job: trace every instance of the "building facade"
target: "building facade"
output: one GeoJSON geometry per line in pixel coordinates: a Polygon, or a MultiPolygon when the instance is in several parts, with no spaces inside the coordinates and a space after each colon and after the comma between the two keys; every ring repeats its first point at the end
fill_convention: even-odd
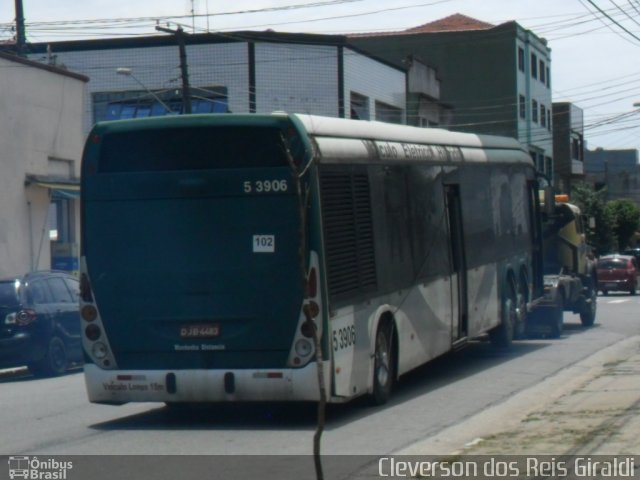
{"type": "MultiPolygon", "coordinates": [[[[349,47],[345,37],[269,32],[237,32],[226,34],[208,34],[184,35],[186,61],[183,67],[187,74],[192,112],[270,113],[277,110],[348,118],[358,113],[359,118],[404,123],[406,119],[406,74],[404,69],[374,59],[349,47]]],[[[173,35],[134,38],[61,42],[33,45],[31,58],[48,64],[52,63],[89,76],[85,132],[97,121],[185,112],[183,89],[185,76],[182,72],[178,45],[173,35]]]]}
{"type": "Polygon", "coordinates": [[[571,103],[565,102],[554,102],[552,106],[553,129],[554,175],[556,191],[570,193],[572,185],[585,180],[584,155],[584,117],[583,110],[571,103]]]}
{"type": "Polygon", "coordinates": [[[452,107],[441,101],[441,81],[438,75],[437,69],[413,57],[409,57],[406,63],[408,70],[407,93],[407,124],[422,127],[438,127],[451,124],[452,119],[452,107]]]}
{"type": "Polygon", "coordinates": [[[442,126],[453,130],[502,135],[516,138],[527,148],[539,169],[553,177],[552,105],[551,94],[551,51],[545,40],[513,21],[496,26],[458,14],[400,32],[351,36],[351,42],[357,47],[387,61],[402,65],[413,56],[417,56],[436,68],[441,82],[441,101],[453,108],[451,123],[442,126]]]}
{"type": "Polygon", "coordinates": [[[77,252],[79,240],[79,207],[78,202],[80,162],[84,142],[83,123],[85,85],[88,79],[84,76],[47,66],[8,54],[0,53],[0,91],[5,92],[0,103],[0,196],[0,276],[16,275],[35,270],[54,268],[77,272],[77,252]]]}

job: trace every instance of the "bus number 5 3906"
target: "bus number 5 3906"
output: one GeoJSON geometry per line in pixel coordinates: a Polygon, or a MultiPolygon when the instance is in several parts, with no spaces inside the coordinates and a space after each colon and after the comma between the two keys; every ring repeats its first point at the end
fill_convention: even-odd
{"type": "Polygon", "coordinates": [[[254,192],[259,193],[282,192],[286,192],[288,189],[288,185],[287,180],[281,179],[283,180],[267,180],[245,181],[243,185],[245,193],[250,193],[254,192]]]}
{"type": "Polygon", "coordinates": [[[355,327],[356,326],[353,325],[342,328],[333,331],[333,347],[334,351],[338,351],[339,349],[343,349],[355,345],[356,339],[355,327]]]}

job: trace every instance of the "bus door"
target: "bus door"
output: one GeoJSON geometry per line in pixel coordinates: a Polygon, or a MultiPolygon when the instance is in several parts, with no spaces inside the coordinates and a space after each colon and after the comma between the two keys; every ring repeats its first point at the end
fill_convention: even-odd
{"type": "Polygon", "coordinates": [[[459,185],[445,185],[446,205],[449,230],[449,242],[452,277],[453,322],[452,335],[454,341],[463,340],[468,336],[468,300],[467,273],[460,192],[459,185]]]}

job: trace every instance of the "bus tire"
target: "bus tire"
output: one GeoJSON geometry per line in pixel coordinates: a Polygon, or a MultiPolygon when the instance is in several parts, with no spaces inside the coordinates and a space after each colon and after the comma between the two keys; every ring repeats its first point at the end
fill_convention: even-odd
{"type": "Polygon", "coordinates": [[[393,342],[392,336],[393,330],[393,326],[392,322],[382,322],[378,328],[375,340],[375,345],[373,375],[373,391],[371,395],[371,400],[374,405],[381,405],[386,403],[390,398],[395,376],[395,364],[393,342]]]}
{"type": "Polygon", "coordinates": [[[515,290],[513,282],[510,277],[507,281],[507,286],[506,291],[502,298],[501,320],[501,324],[489,331],[489,337],[492,344],[495,348],[504,349],[508,349],[512,344],[514,338],[517,319],[517,302],[515,290]]]}
{"type": "Polygon", "coordinates": [[[29,369],[35,376],[45,377],[58,376],[64,374],[68,367],[68,359],[65,345],[62,339],[55,335],[53,335],[49,341],[45,355],[42,359],[29,365],[29,369]]]}
{"type": "Polygon", "coordinates": [[[526,336],[527,310],[528,296],[527,287],[528,283],[524,274],[522,274],[519,282],[518,283],[518,292],[516,296],[517,301],[516,302],[516,323],[514,326],[514,338],[521,339],[526,336]]]}

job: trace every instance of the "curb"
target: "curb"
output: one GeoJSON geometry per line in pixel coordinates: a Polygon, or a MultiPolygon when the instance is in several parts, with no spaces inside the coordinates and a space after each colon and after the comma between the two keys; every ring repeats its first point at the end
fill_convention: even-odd
{"type": "Polygon", "coordinates": [[[522,391],[506,400],[441,431],[435,435],[415,443],[395,453],[399,455],[458,455],[478,444],[485,438],[516,429],[531,413],[552,405],[562,397],[573,393],[586,383],[602,374],[607,364],[613,361],[624,361],[630,358],[640,350],[640,336],[635,336],[620,341],[591,355],[571,366],[562,369],[541,382],[522,391]]]}

